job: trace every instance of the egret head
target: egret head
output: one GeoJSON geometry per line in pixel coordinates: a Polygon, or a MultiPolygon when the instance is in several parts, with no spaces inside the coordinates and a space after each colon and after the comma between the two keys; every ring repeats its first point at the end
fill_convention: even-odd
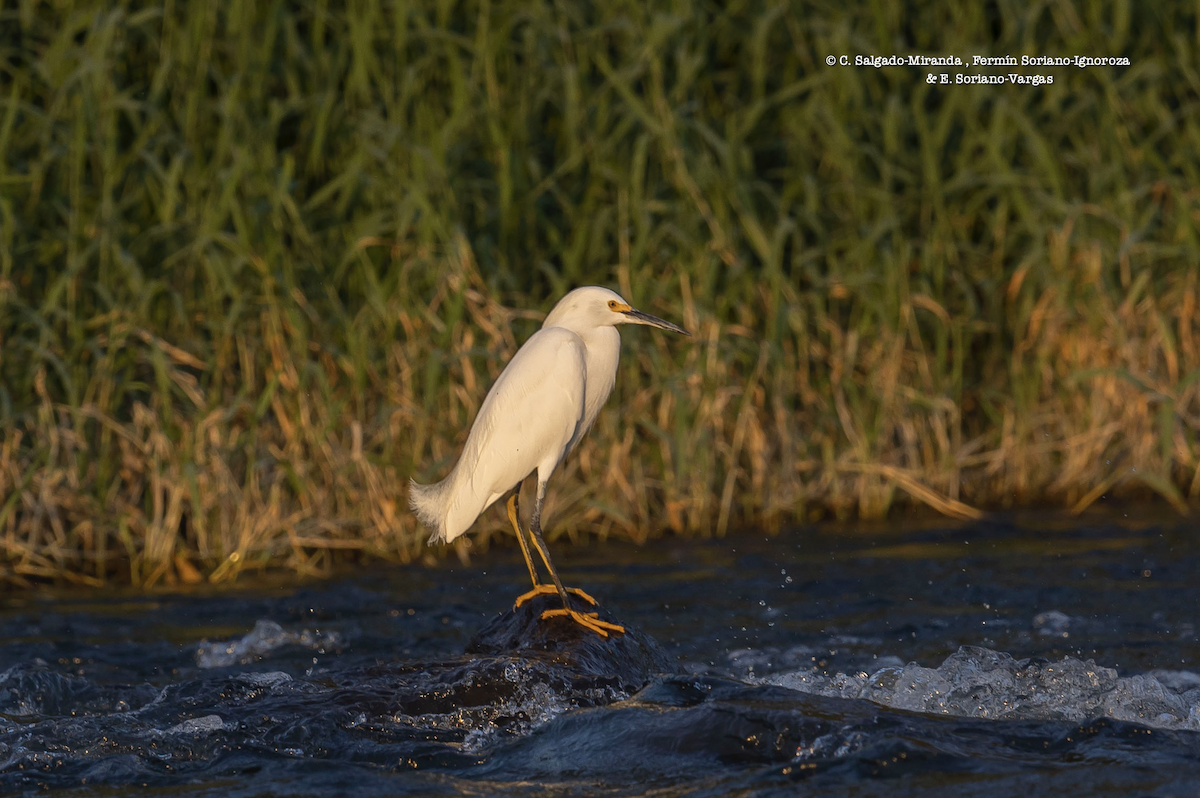
{"type": "Polygon", "coordinates": [[[686,330],[672,323],[635,309],[618,294],[606,288],[591,286],[576,289],[565,295],[555,306],[545,320],[543,327],[559,326],[581,332],[587,329],[626,324],[638,324],[656,327],[685,335],[691,335],[686,330]]]}

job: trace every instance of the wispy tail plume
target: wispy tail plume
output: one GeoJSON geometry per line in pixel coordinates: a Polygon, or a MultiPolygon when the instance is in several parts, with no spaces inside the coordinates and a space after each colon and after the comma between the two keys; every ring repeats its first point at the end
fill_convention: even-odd
{"type": "Polygon", "coordinates": [[[410,478],[409,503],[411,509],[420,521],[432,534],[428,540],[429,544],[446,542],[445,524],[447,495],[451,477],[445,479],[431,485],[423,485],[410,478]]]}

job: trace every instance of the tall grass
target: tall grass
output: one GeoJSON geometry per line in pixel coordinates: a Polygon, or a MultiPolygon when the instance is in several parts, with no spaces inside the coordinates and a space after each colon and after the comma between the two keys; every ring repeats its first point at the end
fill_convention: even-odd
{"type": "MultiPolygon", "coordinates": [[[[404,560],[423,556],[423,533],[406,510],[405,478],[437,479],[449,468],[489,384],[560,293],[583,283],[609,284],[639,306],[694,330],[690,342],[631,331],[611,404],[550,491],[550,536],[710,534],[826,516],[884,517],[896,504],[923,504],[956,516],[1036,501],[1082,509],[1112,493],[1155,493],[1185,511],[1200,497],[1200,333],[1195,329],[1200,213],[1200,30],[1195,3],[1070,2],[953,4],[400,2],[27,2],[0,12],[0,582],[220,580],[267,564],[320,573],[344,550],[404,560]],[[1129,55],[1131,68],[1043,68],[1053,86],[928,86],[923,69],[825,67],[826,54],[1129,55]]],[[[502,513],[486,514],[478,542],[506,533],[502,513]]]]}

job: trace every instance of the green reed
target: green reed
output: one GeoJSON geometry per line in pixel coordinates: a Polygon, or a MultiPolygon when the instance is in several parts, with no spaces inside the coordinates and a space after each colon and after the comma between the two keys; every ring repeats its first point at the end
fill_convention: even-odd
{"type": "MultiPolygon", "coordinates": [[[[423,534],[406,510],[406,478],[444,475],[491,380],[562,292],[595,282],[695,331],[691,341],[628,334],[615,397],[551,491],[552,535],[717,534],[742,525],[776,526],[829,515],[877,517],[914,502],[957,516],[1037,500],[1083,509],[1113,492],[1157,494],[1185,511],[1200,494],[1200,339],[1195,328],[1200,169],[1200,29],[1194,4],[1168,2],[1134,12],[1130,3],[879,4],[398,2],[26,3],[0,12],[0,580],[219,580],[269,564],[320,573],[343,551],[408,560],[423,555],[423,534]],[[922,69],[826,67],[826,55],[1127,55],[1132,67],[1014,69],[1055,75],[1053,86],[929,86],[922,69]]],[[[501,513],[489,513],[477,543],[506,532],[501,513]]]]}

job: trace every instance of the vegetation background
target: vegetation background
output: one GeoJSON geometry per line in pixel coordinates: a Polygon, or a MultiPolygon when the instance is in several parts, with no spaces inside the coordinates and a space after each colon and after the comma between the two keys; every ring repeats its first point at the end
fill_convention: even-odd
{"type": "MultiPolygon", "coordinates": [[[[583,283],[610,285],[644,309],[689,327],[693,340],[630,331],[611,407],[554,483],[548,506],[550,536],[708,534],[830,517],[881,517],[899,505],[924,505],[964,518],[986,509],[1041,502],[1081,510],[1108,494],[1154,493],[1186,512],[1200,497],[1200,335],[1195,324],[1200,263],[1200,18],[1195,1],[999,0],[977,3],[564,2],[415,0],[127,1],[23,0],[0,9],[0,582],[217,581],[269,565],[319,573],[344,552],[407,560],[423,556],[424,534],[407,510],[407,478],[439,479],[450,466],[489,384],[561,293],[583,283]],[[1132,66],[972,69],[1054,75],[1052,86],[928,86],[923,67],[826,67],[826,55],[1129,56],[1132,66]]],[[[501,511],[483,517],[476,542],[507,533],[501,511]]]]}

